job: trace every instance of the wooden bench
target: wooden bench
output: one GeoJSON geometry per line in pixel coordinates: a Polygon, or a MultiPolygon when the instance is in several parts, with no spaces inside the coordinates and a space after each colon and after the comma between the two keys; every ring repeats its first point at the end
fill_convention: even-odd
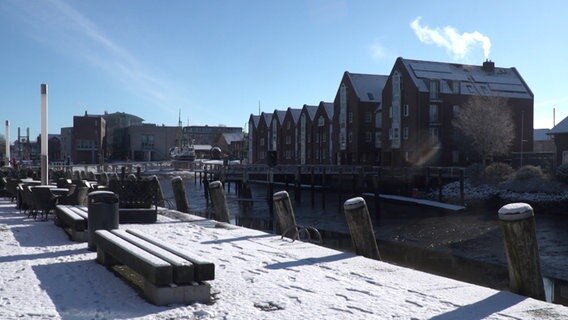
{"type": "Polygon", "coordinates": [[[158,187],[154,181],[150,180],[125,181],[119,180],[110,180],[108,190],[113,192],[119,196],[119,217],[120,223],[153,223],[157,221],[158,201],[158,187]]]}
{"type": "Polygon", "coordinates": [[[57,205],[55,209],[55,225],[62,227],[72,240],[78,242],[88,242],[88,209],[84,206],[62,205],[57,205]]]}
{"type": "Polygon", "coordinates": [[[125,265],[144,279],[142,287],[143,296],[153,304],[161,306],[175,304],[190,304],[195,302],[210,303],[211,299],[210,285],[205,281],[214,280],[214,263],[206,262],[186,252],[167,244],[160,240],[135,230],[128,230],[116,229],[111,231],[103,230],[97,230],[95,234],[95,242],[97,246],[97,261],[106,266],[125,265]]]}

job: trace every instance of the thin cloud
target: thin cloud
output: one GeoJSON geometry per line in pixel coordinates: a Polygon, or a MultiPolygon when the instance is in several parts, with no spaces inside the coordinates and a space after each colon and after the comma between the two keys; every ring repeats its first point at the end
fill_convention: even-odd
{"type": "Polygon", "coordinates": [[[374,60],[379,60],[383,59],[387,56],[385,48],[380,44],[376,42],[370,46],[371,56],[374,60]]]}
{"type": "Polygon", "coordinates": [[[470,50],[477,45],[481,45],[485,58],[489,58],[489,55],[491,47],[491,42],[489,38],[478,31],[459,33],[458,30],[450,26],[447,26],[442,29],[439,28],[433,29],[426,25],[422,26],[420,23],[421,17],[416,17],[410,24],[410,26],[417,36],[420,41],[427,44],[434,44],[447,50],[452,54],[455,59],[464,57],[469,54],[470,50]]]}
{"type": "Polygon", "coordinates": [[[19,20],[31,27],[30,37],[37,41],[54,48],[63,54],[73,56],[86,61],[95,67],[103,70],[131,91],[141,95],[145,95],[159,106],[164,107],[168,99],[172,99],[172,94],[167,92],[171,86],[150,73],[144,65],[125,48],[116,43],[101,30],[94,23],[68,4],[59,0],[52,0],[42,3],[37,3],[30,5],[24,2],[14,2],[21,13],[19,20]]]}
{"type": "Polygon", "coordinates": [[[535,101],[534,105],[536,109],[537,108],[554,107],[559,107],[567,103],[568,103],[568,96],[564,96],[564,97],[557,98],[541,101],[535,101]]]}

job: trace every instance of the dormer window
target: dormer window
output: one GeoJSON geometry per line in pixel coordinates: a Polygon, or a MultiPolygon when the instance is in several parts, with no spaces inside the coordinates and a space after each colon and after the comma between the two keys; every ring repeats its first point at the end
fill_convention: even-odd
{"type": "Polygon", "coordinates": [[[430,85],[429,83],[430,91],[430,98],[433,99],[438,99],[440,91],[440,85],[438,80],[430,80],[430,85]]]}

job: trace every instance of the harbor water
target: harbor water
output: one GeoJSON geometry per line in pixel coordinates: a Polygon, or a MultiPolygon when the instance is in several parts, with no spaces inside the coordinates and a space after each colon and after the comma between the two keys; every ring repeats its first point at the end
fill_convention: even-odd
{"type": "MultiPolygon", "coordinates": [[[[367,201],[382,258],[389,262],[440,275],[503,290],[508,288],[507,265],[499,222],[494,208],[488,209],[482,204],[470,203],[467,210],[457,212],[397,202],[381,201],[377,210],[374,199],[370,197],[367,201]]],[[[289,192],[298,225],[316,227],[324,237],[322,245],[345,251],[351,251],[351,241],[342,208],[344,201],[356,195],[344,191],[328,190],[324,193],[304,187],[298,200],[291,185],[289,192]]],[[[568,305],[568,272],[564,269],[568,261],[568,222],[564,217],[536,213],[537,237],[541,259],[541,263],[549,300],[568,305]]],[[[271,219],[267,201],[268,189],[266,184],[251,184],[252,199],[242,199],[236,194],[235,185],[225,185],[225,192],[232,223],[256,229],[267,230],[271,219]]],[[[204,184],[192,174],[187,174],[183,179],[191,214],[212,218],[214,214],[212,204],[204,195],[204,184]]],[[[160,181],[165,198],[175,207],[170,177],[161,177],[160,181]]],[[[286,186],[276,184],[273,191],[286,190],[286,186]]]]}

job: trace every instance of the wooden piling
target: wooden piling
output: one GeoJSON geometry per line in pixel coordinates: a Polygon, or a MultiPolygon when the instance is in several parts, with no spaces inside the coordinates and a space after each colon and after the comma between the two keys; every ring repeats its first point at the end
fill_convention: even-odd
{"type": "Polygon", "coordinates": [[[364,256],[371,259],[381,260],[379,251],[368,209],[364,199],[361,197],[357,197],[347,200],[344,204],[344,210],[352,241],[356,254],[364,256]]]}
{"type": "Polygon", "coordinates": [[[156,186],[157,194],[157,201],[158,205],[164,207],[165,205],[164,197],[163,192],[161,187],[160,182],[157,176],[155,175],[154,175],[150,177],[150,180],[153,181],[156,186]]]}
{"type": "Polygon", "coordinates": [[[326,169],[324,166],[322,169],[322,178],[321,191],[322,209],[325,209],[326,207],[326,169]]]}
{"type": "Polygon", "coordinates": [[[298,230],[296,226],[296,222],[294,213],[288,192],[284,191],[274,193],[273,198],[274,205],[277,221],[277,229],[278,233],[285,237],[295,240],[298,239],[299,235],[298,230]]]}
{"type": "Polygon", "coordinates": [[[518,294],[528,296],[536,299],[545,300],[544,288],[540,265],[540,259],[537,245],[535,223],[533,210],[531,206],[525,203],[512,203],[506,205],[499,209],[498,214],[502,231],[508,265],[509,277],[509,286],[511,291],[518,294]]]}
{"type": "Polygon", "coordinates": [[[209,187],[211,199],[214,207],[215,216],[215,220],[221,222],[230,223],[230,215],[223,186],[222,181],[214,181],[209,183],[209,187]]]}
{"type": "Polygon", "coordinates": [[[185,213],[189,213],[189,207],[183,182],[182,178],[178,176],[177,176],[173,178],[172,178],[171,182],[172,184],[172,188],[174,195],[176,206],[177,211],[183,212],[185,213]]]}
{"type": "Polygon", "coordinates": [[[301,203],[301,166],[297,166],[297,169],[295,175],[295,191],[294,189],[295,200],[297,204],[301,203]]]}
{"type": "Polygon", "coordinates": [[[314,208],[315,204],[315,177],[314,166],[311,166],[310,176],[311,188],[311,207],[314,208]]]}
{"type": "Polygon", "coordinates": [[[461,168],[459,172],[460,188],[460,197],[461,203],[464,207],[465,205],[465,194],[464,181],[465,169],[461,168]]]}

